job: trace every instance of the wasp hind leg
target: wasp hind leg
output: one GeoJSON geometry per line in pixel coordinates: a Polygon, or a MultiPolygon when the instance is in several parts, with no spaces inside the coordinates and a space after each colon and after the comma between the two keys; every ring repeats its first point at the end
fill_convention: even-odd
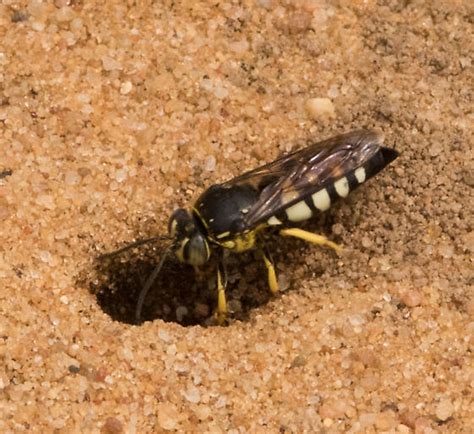
{"type": "Polygon", "coordinates": [[[268,283],[270,290],[272,293],[274,295],[279,292],[279,286],[276,274],[275,267],[269,256],[268,252],[265,252],[263,249],[259,249],[259,254],[262,258],[267,269],[268,277],[268,283]]]}
{"type": "Polygon", "coordinates": [[[343,247],[329,240],[325,237],[321,235],[316,234],[297,228],[287,228],[279,231],[279,234],[283,236],[292,236],[320,246],[324,246],[332,248],[336,251],[341,251],[343,247]]]}

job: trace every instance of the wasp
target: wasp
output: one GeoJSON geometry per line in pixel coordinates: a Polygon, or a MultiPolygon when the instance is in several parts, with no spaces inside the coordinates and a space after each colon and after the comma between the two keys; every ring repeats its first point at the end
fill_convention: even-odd
{"type": "MultiPolygon", "coordinates": [[[[313,244],[339,250],[340,246],[323,236],[301,229],[298,224],[329,209],[334,202],[349,195],[355,189],[379,172],[399,155],[397,151],[383,146],[383,134],[373,130],[358,130],[316,143],[282,156],[276,160],[220,184],[215,184],[205,190],[190,209],[177,209],[171,215],[168,226],[170,244],[156,267],[143,286],[136,306],[136,322],[140,322],[141,312],[147,293],[158,275],[169,252],[173,252],[179,261],[198,268],[208,262],[214,253],[218,253],[220,258],[216,269],[217,305],[215,316],[219,324],[225,323],[228,313],[225,293],[226,283],[225,258],[229,252],[239,253],[253,249],[257,250],[267,270],[268,285],[273,295],[280,291],[274,265],[262,239],[263,233],[271,228],[283,237],[295,237],[313,244]]],[[[162,238],[154,237],[130,244],[112,254],[162,238]]]]}

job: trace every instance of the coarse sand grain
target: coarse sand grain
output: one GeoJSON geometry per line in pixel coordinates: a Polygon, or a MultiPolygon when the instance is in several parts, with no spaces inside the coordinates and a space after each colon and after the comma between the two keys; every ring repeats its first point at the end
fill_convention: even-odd
{"type": "Polygon", "coordinates": [[[473,104],[474,2],[467,0],[349,0],[163,1],[3,0],[0,5],[0,351],[0,433],[312,433],[471,433],[474,422],[472,343],[474,328],[474,213],[473,104]],[[228,179],[309,143],[358,128],[376,128],[384,132],[386,145],[400,151],[399,159],[350,197],[307,226],[344,246],[342,254],[282,238],[269,240],[283,290],[279,296],[269,297],[262,265],[251,253],[230,257],[228,298],[233,317],[227,328],[209,324],[215,300],[212,266],[198,273],[169,260],[145,302],[143,325],[134,325],[133,316],[139,291],[167,244],[161,241],[102,261],[98,256],[141,238],[167,234],[167,218],[176,207],[189,207],[205,187],[228,179]]]}

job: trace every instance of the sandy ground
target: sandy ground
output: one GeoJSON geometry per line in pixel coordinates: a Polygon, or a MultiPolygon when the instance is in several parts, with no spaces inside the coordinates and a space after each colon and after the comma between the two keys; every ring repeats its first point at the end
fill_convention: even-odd
{"type": "Polygon", "coordinates": [[[278,433],[331,432],[469,433],[474,425],[472,339],[474,329],[473,266],[473,31],[474,9],[473,1],[275,1],[106,1],[57,0],[53,2],[4,0],[0,6],[0,280],[0,432],[118,433],[175,432],[278,433]],[[393,165],[309,227],[346,246],[341,254],[281,238],[270,241],[284,290],[279,297],[268,297],[262,265],[249,254],[232,257],[228,295],[234,315],[228,328],[208,325],[215,297],[209,277],[169,261],[147,301],[142,326],[131,325],[138,290],[160,255],[163,245],[133,251],[108,261],[96,261],[97,256],[141,237],[166,234],[167,219],[174,208],[189,205],[208,185],[228,179],[310,142],[361,127],[376,127],[385,133],[387,145],[402,152],[393,165]],[[310,106],[311,98],[326,98],[327,110],[310,106]]]}

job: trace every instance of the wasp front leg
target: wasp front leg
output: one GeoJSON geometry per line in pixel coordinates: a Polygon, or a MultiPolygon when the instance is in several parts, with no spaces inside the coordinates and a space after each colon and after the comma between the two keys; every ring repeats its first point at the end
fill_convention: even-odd
{"type": "Polygon", "coordinates": [[[217,267],[217,277],[216,281],[217,291],[217,308],[214,314],[215,319],[219,325],[225,325],[227,321],[228,315],[227,303],[226,298],[225,290],[227,283],[227,278],[226,265],[225,263],[226,257],[225,253],[223,253],[217,267]]]}

